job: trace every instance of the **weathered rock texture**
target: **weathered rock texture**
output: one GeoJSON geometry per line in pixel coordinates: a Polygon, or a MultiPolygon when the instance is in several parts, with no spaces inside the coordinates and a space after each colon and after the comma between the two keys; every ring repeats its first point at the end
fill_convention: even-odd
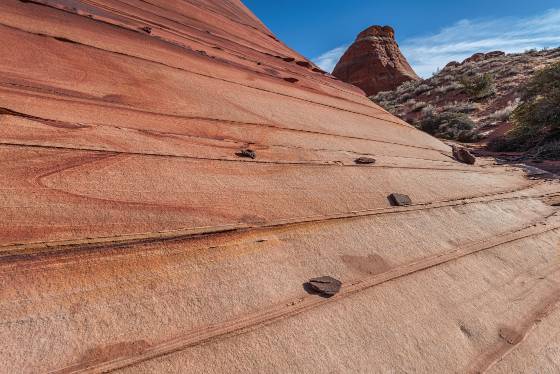
{"type": "Polygon", "coordinates": [[[359,34],[356,40],[343,55],[333,71],[333,75],[343,81],[354,85],[360,88],[369,96],[382,91],[392,91],[404,82],[420,80],[401,52],[395,38],[394,30],[388,26],[372,26],[359,34]]]}
{"type": "Polygon", "coordinates": [[[0,11],[0,267],[0,373],[90,372],[150,373],[501,372],[558,372],[560,317],[557,307],[560,281],[558,210],[541,199],[559,194],[558,184],[527,179],[523,171],[479,160],[475,167],[453,161],[449,147],[380,109],[354,87],[331,79],[281,43],[237,0],[34,0],[1,0],[0,11]],[[326,274],[343,283],[331,299],[308,293],[303,284],[326,274]],[[386,197],[393,191],[409,195],[413,205],[393,208],[386,197]],[[357,157],[375,157],[376,164],[355,165],[357,157]],[[242,149],[255,151],[255,158],[236,156],[242,149]]]}

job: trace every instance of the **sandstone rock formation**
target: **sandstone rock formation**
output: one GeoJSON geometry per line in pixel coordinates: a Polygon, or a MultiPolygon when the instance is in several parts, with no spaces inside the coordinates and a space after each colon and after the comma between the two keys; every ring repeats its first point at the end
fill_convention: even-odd
{"type": "Polygon", "coordinates": [[[355,41],[343,55],[333,71],[333,75],[343,81],[354,85],[360,88],[369,96],[374,95],[382,91],[390,91],[396,88],[404,82],[420,80],[401,52],[395,38],[394,30],[388,26],[372,26],[360,33],[355,41]]]}
{"type": "Polygon", "coordinates": [[[237,0],[1,0],[0,5],[0,161],[0,373],[165,373],[488,372],[558,372],[560,358],[554,352],[560,330],[558,305],[560,221],[557,208],[543,199],[560,194],[556,183],[527,179],[524,171],[479,159],[474,167],[452,160],[450,147],[377,107],[356,88],[327,76],[282,43],[237,0]],[[306,291],[305,282],[326,275],[342,283],[330,299],[306,291]],[[393,191],[410,196],[411,205],[393,207],[387,197],[393,191]],[[376,163],[355,164],[358,157],[375,157],[376,163]],[[236,155],[251,150],[255,158],[236,155]]]}

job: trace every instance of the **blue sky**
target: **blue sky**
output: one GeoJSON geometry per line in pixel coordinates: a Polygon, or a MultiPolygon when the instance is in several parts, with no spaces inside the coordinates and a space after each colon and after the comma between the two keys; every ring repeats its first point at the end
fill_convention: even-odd
{"type": "Polygon", "coordinates": [[[531,48],[560,47],[560,0],[507,0],[438,1],[434,0],[418,1],[407,0],[395,1],[341,0],[304,1],[284,0],[280,1],[262,0],[242,0],[276,35],[294,49],[317,63],[326,70],[330,71],[340,56],[360,31],[373,24],[389,25],[395,28],[398,41],[405,55],[419,74],[427,78],[438,68],[453,60],[461,60],[477,52],[500,50],[507,52],[520,52],[531,48]]]}

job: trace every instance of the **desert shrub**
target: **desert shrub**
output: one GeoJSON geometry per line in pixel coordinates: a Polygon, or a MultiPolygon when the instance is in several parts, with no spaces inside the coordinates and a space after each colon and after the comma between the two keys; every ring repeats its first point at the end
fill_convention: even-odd
{"type": "Polygon", "coordinates": [[[425,84],[422,84],[418,86],[414,89],[414,94],[419,95],[426,92],[431,90],[431,88],[429,85],[425,84]]]}
{"type": "Polygon", "coordinates": [[[434,112],[435,109],[433,105],[429,104],[426,105],[426,106],[421,109],[421,113],[423,117],[430,116],[432,116],[434,112]]]}
{"type": "Polygon", "coordinates": [[[444,107],[444,111],[460,113],[471,113],[476,111],[479,107],[479,105],[475,103],[469,102],[456,102],[456,101],[450,104],[449,104],[444,107]]]}
{"type": "Polygon", "coordinates": [[[514,100],[516,101],[510,101],[507,106],[500,110],[498,110],[488,116],[489,119],[491,120],[503,122],[508,120],[513,112],[517,107],[519,104],[519,99],[514,100]]]}
{"type": "Polygon", "coordinates": [[[495,89],[494,80],[491,74],[486,73],[484,74],[476,74],[472,76],[467,75],[463,75],[460,79],[460,83],[467,94],[473,99],[479,100],[490,96],[495,93],[495,89]]]}
{"type": "Polygon", "coordinates": [[[390,100],[394,97],[394,95],[393,91],[383,91],[378,93],[374,96],[370,97],[371,100],[377,102],[389,101],[390,100]]]}
{"type": "Polygon", "coordinates": [[[416,86],[416,82],[412,81],[409,81],[402,83],[396,90],[397,93],[402,94],[402,93],[414,90],[416,86]]]}
{"type": "Polygon", "coordinates": [[[516,108],[513,112],[512,117],[514,124],[514,128],[511,133],[512,137],[535,138],[543,139],[557,136],[560,132],[560,63],[556,63],[538,72],[531,78],[522,91],[522,97],[523,103],[516,108]]]}
{"type": "Polygon", "coordinates": [[[560,140],[548,142],[535,148],[532,153],[534,158],[539,159],[556,160],[560,160],[560,140]]]}
{"type": "Polygon", "coordinates": [[[462,88],[463,86],[457,82],[453,82],[436,88],[435,87],[435,92],[444,94],[451,91],[457,90],[462,88]]]}
{"type": "Polygon", "coordinates": [[[555,63],[537,73],[527,82],[522,91],[522,102],[512,113],[513,129],[505,136],[495,140],[488,146],[497,151],[525,151],[530,149],[541,158],[552,158],[556,159],[560,140],[560,63],[555,63]]]}
{"type": "Polygon", "coordinates": [[[400,99],[396,101],[400,102],[403,103],[403,102],[407,102],[411,99],[412,99],[414,95],[411,93],[404,93],[401,95],[397,97],[400,99]]]}
{"type": "Polygon", "coordinates": [[[474,131],[475,124],[465,113],[449,112],[436,113],[425,117],[420,123],[420,129],[430,134],[440,138],[465,142],[469,142],[476,141],[478,138],[474,131]]]}
{"type": "Polygon", "coordinates": [[[428,105],[426,102],[420,101],[419,102],[415,102],[411,107],[410,109],[413,113],[414,112],[420,111],[428,105]]]}
{"type": "Polygon", "coordinates": [[[399,107],[388,104],[389,105],[382,105],[382,107],[390,113],[396,116],[398,116],[400,112],[399,109],[400,109],[399,107]]]}
{"type": "Polygon", "coordinates": [[[506,77],[510,77],[518,75],[522,73],[523,72],[521,68],[518,66],[508,66],[510,65],[506,66],[498,72],[503,76],[506,77]]]}

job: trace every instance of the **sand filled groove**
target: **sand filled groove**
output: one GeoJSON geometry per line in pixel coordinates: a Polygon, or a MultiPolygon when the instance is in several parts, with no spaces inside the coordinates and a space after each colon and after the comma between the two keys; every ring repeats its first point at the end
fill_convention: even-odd
{"type": "Polygon", "coordinates": [[[558,371],[557,341],[560,223],[554,202],[560,193],[557,180],[532,180],[521,168],[495,165],[494,159],[478,159],[473,167],[455,161],[449,146],[419,131],[374,105],[360,90],[333,78],[277,39],[239,0],[37,0],[29,1],[5,0],[0,3],[0,40],[5,49],[0,64],[0,336],[0,373],[73,372],[290,372],[507,372],[558,371]],[[307,293],[303,284],[323,275],[342,281],[340,293],[329,299],[307,293]],[[391,194],[409,195],[413,205],[393,208],[387,198],[391,194]],[[255,151],[255,159],[236,156],[242,149],[255,151]],[[361,156],[376,159],[374,164],[356,165],[361,156]]]}

